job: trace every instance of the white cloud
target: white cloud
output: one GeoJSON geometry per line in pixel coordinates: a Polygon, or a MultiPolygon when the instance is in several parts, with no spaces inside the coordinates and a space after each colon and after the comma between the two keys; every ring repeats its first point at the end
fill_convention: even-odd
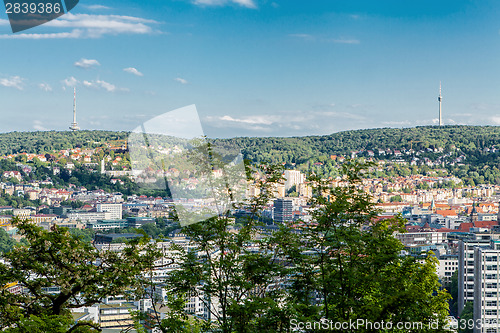
{"type": "Polygon", "coordinates": [[[135,68],[134,67],[130,67],[128,68],[124,68],[123,71],[124,71],[131,74],[138,76],[143,76],[143,73],[142,73],[135,68]]]}
{"type": "Polygon", "coordinates": [[[454,113],[452,114],[451,115],[451,116],[462,117],[471,117],[474,115],[471,113],[454,113]]]}
{"type": "Polygon", "coordinates": [[[42,90],[48,92],[52,91],[53,90],[51,86],[49,84],[45,83],[41,83],[37,86],[42,90]]]}
{"type": "Polygon", "coordinates": [[[192,2],[196,5],[205,6],[222,6],[230,4],[235,4],[239,5],[243,7],[255,9],[257,6],[253,0],[195,0],[192,2]]]}
{"type": "Polygon", "coordinates": [[[500,125],[500,116],[492,116],[490,119],[492,123],[496,125],[500,125]]]}
{"type": "Polygon", "coordinates": [[[90,67],[100,66],[100,64],[97,60],[93,59],[87,59],[83,58],[73,64],[75,65],[74,66],[86,69],[92,68],[90,67]]]}
{"type": "Polygon", "coordinates": [[[45,131],[48,129],[44,127],[42,122],[39,120],[34,120],[33,123],[33,129],[40,131],[45,131]]]}
{"type": "Polygon", "coordinates": [[[24,79],[18,76],[11,76],[13,77],[5,78],[0,78],[0,86],[14,88],[19,90],[23,90],[23,83],[24,79]]]}
{"type": "Polygon", "coordinates": [[[20,34],[4,35],[0,35],[0,39],[69,39],[82,38],[84,34],[82,30],[76,29],[70,32],[57,33],[37,34],[28,34],[24,33],[20,34]]]}
{"type": "Polygon", "coordinates": [[[254,1],[252,0],[231,0],[235,3],[248,8],[257,8],[257,7],[254,1]]]}
{"type": "Polygon", "coordinates": [[[363,115],[348,111],[347,106],[342,106],[340,111],[327,110],[333,106],[324,104],[319,110],[310,109],[306,110],[289,110],[275,111],[271,114],[245,115],[232,115],[210,116],[204,118],[207,125],[214,130],[221,129],[225,131],[235,133],[231,135],[282,135],[286,136],[295,135],[326,134],[349,128],[366,128],[374,125],[374,120],[363,115]],[[245,132],[246,129],[253,132],[245,132]]]}
{"type": "Polygon", "coordinates": [[[241,118],[234,118],[228,115],[223,115],[225,116],[219,117],[219,121],[220,120],[228,122],[240,123],[256,125],[270,125],[274,123],[277,119],[277,117],[273,116],[252,116],[241,118]]]}
{"type": "Polygon", "coordinates": [[[10,25],[10,24],[9,20],[1,19],[0,20],[0,26],[6,26],[10,25]]]}
{"type": "Polygon", "coordinates": [[[55,20],[48,22],[44,26],[48,28],[73,29],[69,31],[41,34],[8,34],[0,35],[0,39],[59,39],[68,38],[72,39],[79,38],[99,38],[106,35],[133,34],[151,34],[157,32],[150,26],[161,23],[153,20],[130,16],[108,15],[74,14],[68,13],[55,20]]]}
{"type": "Polygon", "coordinates": [[[335,118],[349,119],[356,120],[364,120],[367,118],[363,116],[358,114],[357,114],[346,112],[327,111],[325,112],[319,112],[315,113],[318,115],[322,115],[335,118]]]}
{"type": "Polygon", "coordinates": [[[115,85],[105,81],[100,80],[90,81],[86,81],[86,80],[82,82],[84,86],[90,88],[99,89],[103,89],[109,92],[124,91],[128,91],[128,89],[124,88],[119,88],[115,86],[115,85]]]}
{"type": "Polygon", "coordinates": [[[182,78],[178,78],[180,77],[174,79],[174,80],[182,84],[188,84],[188,81],[182,78]]]}
{"type": "Polygon", "coordinates": [[[84,7],[91,10],[107,10],[112,8],[107,6],[101,5],[86,5],[82,6],[84,7]]]}
{"type": "Polygon", "coordinates": [[[392,126],[411,126],[412,124],[413,123],[407,120],[403,120],[405,121],[383,121],[382,123],[383,125],[392,126]]]}
{"type": "Polygon", "coordinates": [[[63,90],[66,87],[75,87],[78,83],[79,85],[79,81],[75,78],[71,76],[72,77],[67,78],[62,81],[63,85],[63,90]]]}

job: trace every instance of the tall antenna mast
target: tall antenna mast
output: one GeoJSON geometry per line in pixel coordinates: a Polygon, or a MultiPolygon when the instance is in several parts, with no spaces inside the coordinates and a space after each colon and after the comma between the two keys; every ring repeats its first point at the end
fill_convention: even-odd
{"type": "Polygon", "coordinates": [[[439,103],[439,126],[441,126],[443,125],[442,120],[442,103],[441,86],[441,82],[440,80],[439,93],[438,99],[439,103]]]}
{"type": "Polygon", "coordinates": [[[76,131],[80,129],[76,121],[76,87],[74,87],[74,95],[73,112],[73,121],[70,126],[69,129],[73,131],[76,131]]]}

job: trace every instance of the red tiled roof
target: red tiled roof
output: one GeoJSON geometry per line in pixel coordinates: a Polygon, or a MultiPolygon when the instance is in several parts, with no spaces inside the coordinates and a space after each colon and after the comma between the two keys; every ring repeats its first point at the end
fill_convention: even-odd
{"type": "Polygon", "coordinates": [[[436,214],[442,215],[443,216],[456,216],[458,215],[456,211],[454,210],[448,209],[446,210],[436,210],[436,214]]]}
{"type": "Polygon", "coordinates": [[[437,229],[436,232],[453,232],[457,231],[457,230],[445,228],[440,228],[442,229],[437,229]]]}
{"type": "Polygon", "coordinates": [[[497,225],[498,225],[498,222],[496,221],[475,221],[474,224],[475,227],[484,228],[492,229],[491,228],[492,226],[497,225]]]}
{"type": "Polygon", "coordinates": [[[465,222],[463,223],[461,223],[458,229],[459,231],[463,231],[468,232],[471,227],[474,227],[473,223],[465,222]]]}

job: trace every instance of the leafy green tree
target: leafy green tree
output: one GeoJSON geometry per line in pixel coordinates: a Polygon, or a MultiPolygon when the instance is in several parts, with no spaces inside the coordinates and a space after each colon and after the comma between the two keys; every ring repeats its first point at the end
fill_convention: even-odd
{"type": "Polygon", "coordinates": [[[73,324],[70,309],[97,304],[105,297],[122,294],[135,289],[141,281],[140,277],[145,267],[149,267],[158,253],[151,249],[140,256],[140,251],[146,248],[145,239],[139,239],[132,242],[120,253],[109,251],[100,251],[78,237],[73,235],[65,228],[54,227],[50,232],[27,221],[15,217],[11,223],[18,228],[18,232],[25,238],[27,244],[18,246],[2,256],[7,264],[0,264],[0,285],[4,286],[13,283],[19,284],[26,289],[26,293],[14,294],[5,289],[0,289],[0,328],[7,332],[25,332],[27,327],[36,327],[43,321],[46,328],[43,332],[77,332],[84,328],[94,331],[99,329],[98,325],[87,322],[73,324]],[[47,293],[46,288],[59,288],[59,293],[47,293]]]}
{"type": "Polygon", "coordinates": [[[90,244],[93,240],[95,236],[95,231],[92,229],[86,229],[70,228],[68,230],[71,235],[78,238],[83,241],[90,244]]]}
{"type": "MultiPolygon", "coordinates": [[[[240,332],[279,332],[284,331],[279,327],[288,327],[288,321],[276,314],[281,313],[280,298],[274,297],[272,291],[266,291],[267,287],[275,283],[281,266],[277,256],[280,252],[273,252],[266,242],[256,242],[259,223],[258,214],[273,195],[276,182],[282,178],[282,168],[263,167],[262,179],[257,182],[261,195],[241,204],[240,208],[246,207],[251,213],[238,230],[232,230],[233,220],[228,211],[222,215],[211,218],[203,222],[184,227],[183,232],[190,238],[192,247],[186,249],[176,246],[179,256],[176,261],[180,268],[172,272],[165,281],[165,286],[171,295],[185,295],[198,296],[209,310],[212,320],[206,324],[223,333],[240,332]],[[263,250],[256,252],[257,247],[263,250]],[[252,242],[255,247],[249,246],[252,242]]],[[[172,327],[164,321],[158,327],[164,332],[169,332],[172,327]]],[[[257,170],[248,170],[249,174],[257,170]]]]}
{"type": "Polygon", "coordinates": [[[16,243],[16,241],[10,237],[6,231],[4,229],[0,228],[0,253],[4,253],[8,252],[13,248],[16,243]]]}
{"type": "Polygon", "coordinates": [[[374,207],[370,195],[357,188],[366,167],[357,163],[350,163],[343,166],[345,186],[330,188],[328,183],[317,177],[311,180],[315,183],[316,195],[313,201],[313,223],[303,225],[294,240],[283,244],[291,267],[289,274],[291,284],[289,301],[295,308],[301,321],[317,321],[324,318],[337,322],[355,321],[359,319],[374,322],[415,322],[432,323],[437,320],[443,329],[448,310],[448,294],[440,289],[440,285],[435,270],[436,259],[429,255],[423,264],[408,256],[401,256],[402,243],[393,237],[394,232],[404,232],[404,221],[401,217],[385,220],[377,221],[378,212],[374,207]]]}
{"type": "Polygon", "coordinates": [[[456,270],[452,275],[450,281],[446,286],[446,288],[450,294],[451,295],[450,306],[450,314],[454,316],[456,316],[458,312],[458,294],[459,290],[458,285],[458,270],[456,270]]]}
{"type": "Polygon", "coordinates": [[[392,196],[390,199],[390,202],[402,202],[402,198],[401,195],[394,195],[396,196],[392,196]]]}
{"type": "Polygon", "coordinates": [[[474,310],[473,306],[473,302],[467,302],[464,307],[461,314],[460,315],[459,328],[459,332],[462,333],[471,333],[473,332],[473,328],[469,323],[473,322],[474,318],[473,314],[474,310]]]}

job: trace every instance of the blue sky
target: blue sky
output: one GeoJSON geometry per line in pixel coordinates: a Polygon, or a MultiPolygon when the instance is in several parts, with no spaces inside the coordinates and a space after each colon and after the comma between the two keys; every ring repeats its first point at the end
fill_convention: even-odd
{"type": "Polygon", "coordinates": [[[82,129],[131,130],[146,121],[165,112],[195,103],[206,134],[211,137],[321,135],[351,129],[386,127],[407,127],[436,124],[438,114],[437,94],[440,80],[443,86],[443,117],[445,124],[500,125],[500,2],[492,0],[468,1],[333,0],[317,1],[271,0],[211,0],[91,1],[82,0],[72,12],[44,25],[12,35],[5,13],[0,14],[0,110],[2,117],[0,132],[42,130],[66,130],[72,119],[72,93],[75,85],[78,93],[78,123],[82,129]]]}

